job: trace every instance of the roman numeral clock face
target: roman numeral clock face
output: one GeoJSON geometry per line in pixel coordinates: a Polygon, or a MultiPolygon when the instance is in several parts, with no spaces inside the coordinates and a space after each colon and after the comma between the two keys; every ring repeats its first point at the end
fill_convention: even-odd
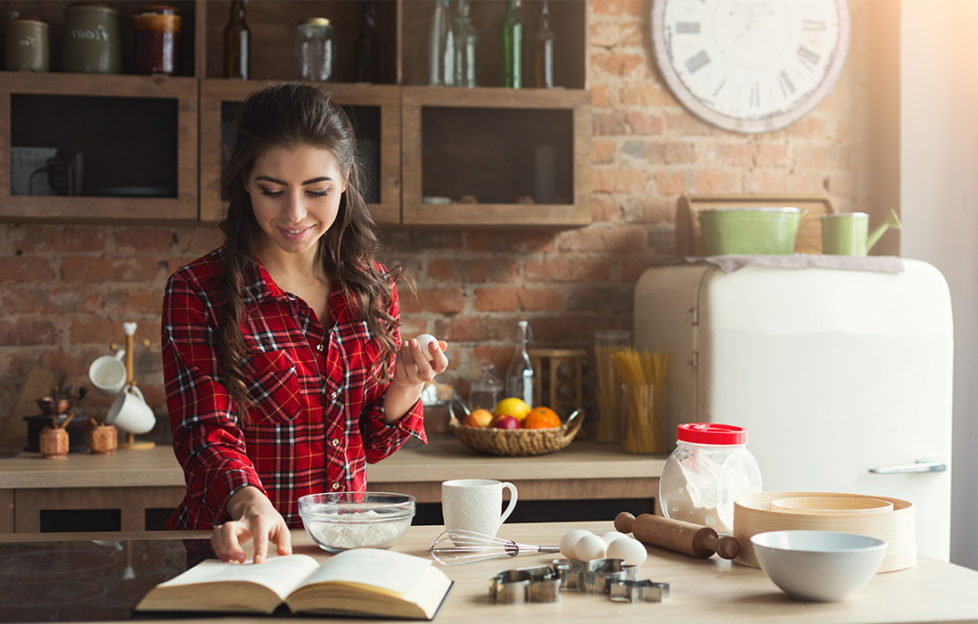
{"type": "Polygon", "coordinates": [[[785,127],[815,108],[827,95],[839,77],[848,48],[849,34],[849,16],[845,0],[654,0],[652,11],[652,38],[655,55],[664,79],[677,98],[692,112],[705,121],[726,129],[742,132],[763,132],[785,127]]]}

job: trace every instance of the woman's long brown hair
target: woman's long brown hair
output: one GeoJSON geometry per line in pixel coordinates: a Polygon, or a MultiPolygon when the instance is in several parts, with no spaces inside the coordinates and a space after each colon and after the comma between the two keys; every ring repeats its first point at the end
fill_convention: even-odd
{"type": "Polygon", "coordinates": [[[312,86],[299,83],[288,83],[262,89],[251,94],[240,111],[232,153],[222,167],[222,187],[230,205],[220,227],[225,236],[224,269],[220,285],[225,310],[219,331],[219,348],[224,367],[226,388],[243,413],[239,414],[247,422],[246,410],[251,405],[243,371],[248,352],[240,327],[244,317],[243,288],[245,277],[255,260],[256,246],[264,234],[256,221],[245,185],[258,157],[269,148],[308,145],[329,150],[334,156],[341,171],[347,172],[347,188],[341,199],[337,219],[318,242],[318,256],[333,288],[341,288],[353,294],[361,317],[380,344],[380,355],[371,372],[379,381],[390,379],[386,363],[395,350],[396,319],[389,314],[393,285],[401,273],[399,266],[384,274],[374,262],[379,249],[373,221],[361,193],[354,130],[346,114],[323,92],[312,86]]]}

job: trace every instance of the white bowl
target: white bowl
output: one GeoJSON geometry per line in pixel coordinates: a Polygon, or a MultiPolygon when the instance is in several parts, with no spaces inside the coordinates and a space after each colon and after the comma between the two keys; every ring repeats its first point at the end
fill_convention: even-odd
{"type": "Polygon", "coordinates": [[[320,548],[332,552],[361,547],[386,548],[394,544],[411,524],[415,513],[415,498],[409,495],[381,492],[337,492],[303,496],[299,498],[299,515],[308,534],[320,548]]]}
{"type": "Polygon", "coordinates": [[[792,598],[801,600],[825,602],[842,600],[868,583],[879,569],[887,550],[886,541],[858,534],[805,530],[786,530],[760,533],[751,537],[754,553],[762,569],[775,584],[792,598]]]}

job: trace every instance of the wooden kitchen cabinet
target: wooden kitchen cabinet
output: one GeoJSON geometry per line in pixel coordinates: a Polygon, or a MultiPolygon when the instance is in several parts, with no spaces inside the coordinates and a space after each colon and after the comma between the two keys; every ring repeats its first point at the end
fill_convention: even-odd
{"type": "MultiPolygon", "coordinates": [[[[470,16],[479,34],[479,89],[427,87],[429,29],[434,3],[426,0],[375,0],[375,20],[380,42],[381,72],[376,83],[353,83],[362,3],[345,0],[250,0],[246,16],[251,33],[251,81],[223,80],[223,30],[231,10],[229,0],[185,0],[173,2],[183,17],[178,76],[142,76],[133,74],[132,11],[142,5],[117,0],[107,3],[120,9],[123,46],[123,75],[59,74],[65,0],[0,0],[4,20],[13,13],[38,16],[49,23],[51,72],[39,74],[0,72],[0,120],[14,130],[0,141],[0,220],[124,221],[215,221],[221,219],[220,159],[229,142],[237,108],[249,92],[264,85],[293,79],[296,24],[306,17],[328,17],[333,24],[337,49],[337,82],[321,84],[350,114],[358,133],[366,173],[365,194],[376,222],[390,226],[578,226],[590,222],[590,110],[587,86],[587,3],[583,0],[550,1],[551,27],[557,37],[556,89],[505,89],[497,87],[498,24],[505,11],[506,0],[474,0],[470,16]],[[55,147],[65,153],[83,153],[85,190],[81,196],[11,195],[11,147],[55,147]],[[448,197],[449,204],[424,204],[425,196],[448,197]]],[[[543,2],[530,0],[523,3],[526,40],[530,47],[543,2]]],[[[525,58],[524,85],[533,85],[529,50],[525,58]]]]}

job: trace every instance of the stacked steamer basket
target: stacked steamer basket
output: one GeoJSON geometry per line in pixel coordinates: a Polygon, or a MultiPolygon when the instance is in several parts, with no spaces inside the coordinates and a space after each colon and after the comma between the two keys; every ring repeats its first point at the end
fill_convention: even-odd
{"type": "Polygon", "coordinates": [[[915,566],[917,557],[915,539],[915,510],[910,502],[894,498],[853,494],[817,492],[759,492],[739,497],[734,504],[734,534],[741,546],[741,552],[735,561],[759,568],[750,539],[754,535],[768,531],[787,530],[818,530],[860,534],[884,540],[887,544],[887,552],[879,571],[884,572],[906,569],[915,566]]]}

